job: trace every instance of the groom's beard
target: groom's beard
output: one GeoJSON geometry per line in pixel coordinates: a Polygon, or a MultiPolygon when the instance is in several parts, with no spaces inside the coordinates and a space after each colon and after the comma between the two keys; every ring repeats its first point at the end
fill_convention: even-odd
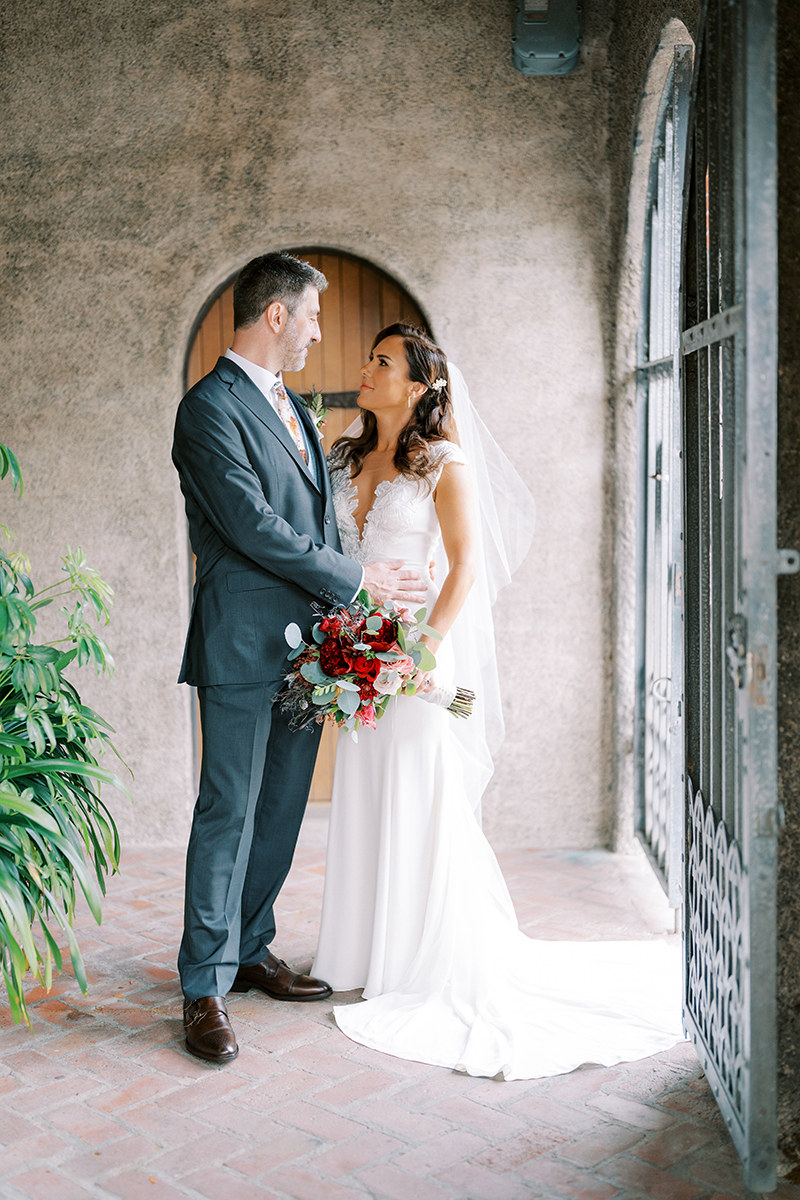
{"type": "Polygon", "coordinates": [[[312,343],[303,341],[291,318],[286,327],[281,347],[282,353],[282,370],[290,372],[300,370],[304,367],[308,351],[312,343]]]}

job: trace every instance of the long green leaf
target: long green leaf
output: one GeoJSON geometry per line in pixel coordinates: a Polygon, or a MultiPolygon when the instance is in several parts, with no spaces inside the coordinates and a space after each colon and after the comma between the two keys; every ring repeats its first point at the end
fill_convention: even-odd
{"type": "Polygon", "coordinates": [[[37,951],[33,938],[30,917],[20,896],[13,891],[4,887],[4,881],[0,878],[0,912],[8,929],[15,931],[17,937],[11,937],[7,943],[13,959],[19,962],[23,960],[28,964],[35,962],[37,958],[37,951]]]}
{"type": "Polygon", "coordinates": [[[75,972],[76,978],[83,993],[86,994],[88,987],[88,983],[85,970],[84,962],[75,933],[70,924],[63,925],[69,944],[71,961],[75,972]]]}
{"type": "MultiPolygon", "coordinates": [[[[40,921],[44,937],[46,941],[51,963],[54,964],[56,971],[60,972],[62,968],[62,958],[59,945],[44,921],[40,921]]],[[[51,985],[48,982],[47,986],[48,990],[51,985]]]]}
{"type": "Polygon", "coordinates": [[[8,779],[18,778],[33,774],[59,775],[68,774],[84,775],[112,785],[132,799],[131,791],[118,776],[104,768],[74,759],[57,760],[33,759],[23,764],[6,767],[3,772],[8,779]]]}
{"type": "Polygon", "coordinates": [[[12,486],[18,493],[20,497],[23,493],[23,483],[21,471],[18,460],[15,455],[8,446],[0,443],[0,478],[4,478],[8,473],[10,475],[12,486]]]}
{"type": "Polygon", "coordinates": [[[14,806],[4,803],[2,807],[6,809],[6,812],[0,811],[0,819],[6,828],[18,825],[28,828],[33,824],[50,834],[57,833],[60,828],[49,812],[38,805],[29,804],[14,806]],[[16,809],[16,812],[8,812],[12,807],[16,809]]]}
{"type": "MultiPolygon", "coordinates": [[[[109,648],[89,622],[107,622],[113,591],[87,563],[81,549],[68,549],[62,561],[64,578],[42,589],[34,589],[28,560],[16,551],[5,553],[0,547],[0,961],[13,1020],[30,1022],[23,991],[26,978],[37,978],[49,989],[54,971],[63,967],[56,931],[66,936],[75,973],[84,992],[88,981],[73,925],[77,899],[82,894],[99,923],[106,875],[119,867],[119,836],[113,816],[99,794],[99,785],[109,784],[131,798],[129,787],[116,773],[100,765],[91,749],[109,747],[120,758],[110,738],[114,728],[83,703],[74,685],[62,674],[67,667],[89,661],[98,671],[114,669],[109,648]],[[48,643],[35,643],[38,610],[58,599],[64,602],[60,608],[67,634],[48,643]]],[[[0,448],[0,478],[8,473],[21,492],[21,478],[14,454],[5,447],[0,448]]]]}
{"type": "MultiPolygon", "coordinates": [[[[31,1024],[21,987],[21,979],[17,972],[7,968],[5,957],[2,958],[2,969],[5,986],[13,1022],[17,1024],[24,1022],[29,1026],[31,1024]]],[[[3,940],[2,930],[0,927],[0,947],[2,946],[3,940]]]]}

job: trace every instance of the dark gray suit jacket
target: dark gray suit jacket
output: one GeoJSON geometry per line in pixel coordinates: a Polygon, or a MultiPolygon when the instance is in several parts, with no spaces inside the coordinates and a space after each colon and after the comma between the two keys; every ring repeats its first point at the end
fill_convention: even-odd
{"type": "Polygon", "coordinates": [[[197,686],[278,681],[284,671],[288,649],[283,633],[287,624],[294,621],[308,634],[312,600],[327,605],[350,602],[361,580],[361,567],[341,553],[328,476],[316,429],[298,397],[294,396],[310,453],[317,456],[318,487],[288,432],[267,399],[236,363],[222,356],[213,370],[191,389],[178,406],[172,455],[185,499],[192,547],[197,561],[192,613],[179,680],[197,686]]]}

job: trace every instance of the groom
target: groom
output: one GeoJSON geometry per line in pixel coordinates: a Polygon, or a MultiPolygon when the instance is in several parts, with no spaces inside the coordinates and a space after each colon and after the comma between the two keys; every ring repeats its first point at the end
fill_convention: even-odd
{"type": "Polygon", "coordinates": [[[195,1056],[217,1064],[233,1060],[239,1051],[223,999],[228,991],[259,990],[276,1000],[322,1000],[332,993],[327,983],[293,971],[268,949],[276,931],[272,905],[289,870],[310,785],[321,727],[294,733],[273,701],[282,679],[288,650],[283,633],[290,621],[309,627],[313,601],[326,607],[350,603],[363,585],[374,596],[414,603],[425,598],[419,577],[390,563],[371,563],[364,569],[341,553],[328,475],[316,428],[300,398],[284,389],[280,373],[302,369],[309,347],[320,340],[318,299],[328,280],[309,264],[282,252],[256,257],[243,268],[234,284],[234,336],[231,348],[182,400],[177,416],[172,456],[180,478],[197,569],[193,605],[180,679],[198,688],[202,741],[202,768],[187,855],[184,930],[178,961],[183,991],[186,1047],[195,1056]]]}

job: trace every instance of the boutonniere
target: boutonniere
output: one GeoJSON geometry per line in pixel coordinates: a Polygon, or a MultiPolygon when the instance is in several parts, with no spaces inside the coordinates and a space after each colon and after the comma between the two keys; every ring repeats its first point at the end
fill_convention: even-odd
{"type": "Polygon", "coordinates": [[[324,435],[323,430],[329,410],[325,407],[322,394],[317,391],[312,383],[310,398],[301,397],[305,406],[309,414],[315,425],[318,434],[321,439],[324,435]]]}

